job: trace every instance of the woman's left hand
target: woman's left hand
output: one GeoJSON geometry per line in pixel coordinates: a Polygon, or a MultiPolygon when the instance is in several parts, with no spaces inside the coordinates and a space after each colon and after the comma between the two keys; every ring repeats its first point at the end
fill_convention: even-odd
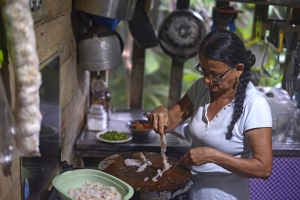
{"type": "Polygon", "coordinates": [[[204,164],[208,163],[210,158],[212,155],[214,150],[212,148],[206,147],[200,147],[192,149],[183,156],[180,160],[180,162],[184,165],[190,166],[195,165],[199,166],[204,164]]]}

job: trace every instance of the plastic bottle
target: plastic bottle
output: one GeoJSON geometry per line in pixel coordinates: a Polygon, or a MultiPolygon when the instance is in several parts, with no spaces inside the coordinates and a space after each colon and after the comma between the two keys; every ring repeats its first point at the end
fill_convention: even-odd
{"type": "Polygon", "coordinates": [[[92,95],[92,104],[99,104],[103,105],[107,113],[107,117],[109,120],[111,113],[111,99],[110,95],[109,90],[105,82],[102,80],[100,75],[98,74],[95,80],[93,80],[91,85],[92,95]]]}
{"type": "Polygon", "coordinates": [[[87,115],[87,126],[88,130],[95,131],[101,131],[106,129],[107,127],[107,114],[102,104],[92,104],[87,115]]]}

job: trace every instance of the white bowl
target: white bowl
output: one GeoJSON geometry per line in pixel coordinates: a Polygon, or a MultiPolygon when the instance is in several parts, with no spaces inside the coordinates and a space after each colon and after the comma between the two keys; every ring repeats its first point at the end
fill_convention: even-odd
{"type": "Polygon", "coordinates": [[[123,140],[107,140],[100,138],[100,135],[104,134],[108,131],[113,131],[111,130],[107,130],[99,132],[96,134],[97,139],[103,142],[110,143],[122,143],[127,142],[131,140],[132,140],[132,136],[131,134],[127,134],[125,133],[127,137],[127,139],[123,140]]]}

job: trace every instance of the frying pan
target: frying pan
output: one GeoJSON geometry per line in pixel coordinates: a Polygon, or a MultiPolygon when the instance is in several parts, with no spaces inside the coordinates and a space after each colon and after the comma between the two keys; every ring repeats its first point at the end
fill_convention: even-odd
{"type": "Polygon", "coordinates": [[[147,14],[141,5],[136,5],[135,11],[133,17],[131,21],[128,21],[128,25],[131,33],[134,39],[134,40],[139,47],[143,49],[149,48],[157,46],[158,42],[157,43],[157,38],[149,18],[147,14]]]}
{"type": "Polygon", "coordinates": [[[272,60],[273,52],[272,48],[268,45],[269,44],[260,39],[262,38],[261,37],[262,21],[260,17],[258,16],[255,23],[256,28],[255,29],[255,38],[246,43],[245,46],[247,49],[251,50],[256,57],[256,61],[251,70],[258,71],[262,70],[262,65],[264,68],[268,68],[270,65],[272,60]],[[266,51],[267,49],[267,53],[266,51]]]}
{"type": "Polygon", "coordinates": [[[184,61],[196,55],[197,53],[197,45],[203,40],[206,35],[206,30],[205,25],[203,19],[200,14],[190,9],[180,9],[175,11],[174,11],[167,16],[163,21],[159,29],[158,38],[158,42],[163,51],[168,55],[173,58],[177,58],[179,60],[184,61]]]}

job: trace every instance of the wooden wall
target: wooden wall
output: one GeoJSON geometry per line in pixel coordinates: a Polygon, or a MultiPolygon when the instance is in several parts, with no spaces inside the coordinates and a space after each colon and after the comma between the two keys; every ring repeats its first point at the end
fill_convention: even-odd
{"type": "MultiPolygon", "coordinates": [[[[76,23],[73,19],[72,14],[72,0],[47,0],[47,17],[35,23],[35,30],[38,55],[41,63],[52,55],[58,51],[60,51],[60,61],[61,65],[60,72],[60,93],[61,115],[61,160],[67,160],[69,164],[74,164],[78,165],[75,158],[74,146],[75,140],[84,123],[85,113],[89,91],[90,73],[79,68],[77,64],[76,43],[77,27],[76,23]]],[[[0,172],[0,200],[17,200],[21,199],[20,168],[20,159],[15,159],[13,163],[12,179],[3,177],[2,170],[0,172]]],[[[14,79],[12,78],[3,80],[5,81],[4,85],[11,90],[11,94],[10,98],[13,106],[15,96],[13,95],[14,87],[14,79]]],[[[1,75],[10,77],[13,73],[6,69],[1,69],[1,75]]],[[[12,69],[12,66],[9,65],[5,67],[12,69]]],[[[0,0],[3,6],[4,1],[6,0],[0,0]]]]}

